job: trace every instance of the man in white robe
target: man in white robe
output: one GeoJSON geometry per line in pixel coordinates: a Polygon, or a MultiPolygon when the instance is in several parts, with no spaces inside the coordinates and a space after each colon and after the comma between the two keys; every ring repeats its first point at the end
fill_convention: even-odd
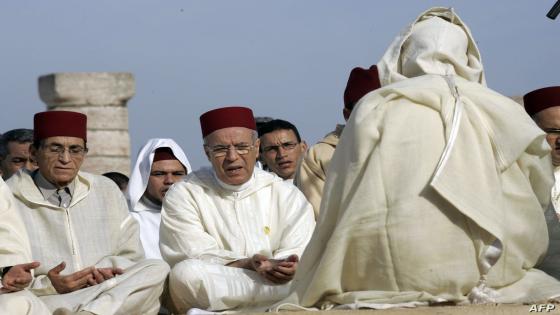
{"type": "MultiPolygon", "coordinates": [[[[338,124],[336,128],[308,150],[298,167],[295,176],[294,183],[304,194],[313,207],[316,217],[318,217],[319,213],[323,190],[326,181],[328,168],[344,127],[344,125],[338,124]]],[[[344,100],[343,117],[347,121],[355,105],[364,95],[380,87],[379,77],[377,67],[378,66],[374,65],[367,69],[363,69],[359,67],[354,68],[350,73],[344,93],[344,100]]]]}
{"type": "Polygon", "coordinates": [[[138,233],[138,223],[129,214],[124,196],[113,182],[108,178],[79,171],[86,154],[86,116],[80,113],[61,111],[37,113],[34,118],[34,141],[32,153],[40,168],[33,172],[25,171],[16,174],[7,182],[14,195],[30,241],[32,258],[42,264],[36,269],[30,288],[55,314],[156,314],[160,306],[159,299],[169,267],[162,260],[148,260],[144,258],[138,233]]]}
{"type": "Polygon", "coordinates": [[[126,195],[131,214],[138,222],[140,226],[140,237],[146,258],[162,259],[159,247],[159,233],[161,218],[161,210],[163,198],[171,186],[182,179],[186,174],[191,172],[191,166],[184,152],[174,140],[158,138],[149,140],[140,150],[130,178],[126,195]]]}
{"type": "Polygon", "coordinates": [[[538,89],[524,95],[524,106],[527,112],[533,119],[537,125],[547,133],[546,139],[551,148],[551,159],[554,169],[555,183],[552,188],[551,195],[553,204],[557,214],[560,218],[560,85],[538,89]]]}
{"type": "Polygon", "coordinates": [[[200,117],[204,140],[204,149],[213,168],[203,168],[188,175],[184,182],[177,183],[168,192],[163,202],[160,242],[162,255],[172,268],[169,279],[169,288],[172,304],[176,312],[183,313],[192,308],[219,311],[266,305],[282,298],[288,293],[288,286],[297,268],[299,258],[311,236],[315,224],[311,206],[297,188],[278,177],[255,167],[259,145],[252,110],[242,107],[228,107],[211,110],[200,117]]]}
{"type": "Polygon", "coordinates": [[[34,315],[51,314],[45,305],[34,295],[26,289],[31,282],[33,278],[32,270],[39,266],[39,262],[31,262],[31,252],[25,226],[20,218],[11,192],[1,177],[0,179],[0,281],[0,314],[24,314],[34,315]]]}
{"type": "Polygon", "coordinates": [[[545,211],[550,212],[550,189],[552,178],[549,150],[543,132],[538,129],[518,104],[486,87],[479,51],[467,27],[451,8],[433,8],[422,14],[396,38],[378,65],[382,87],[364,96],[356,106],[345,128],[331,163],[317,228],[304,254],[289,297],[275,305],[273,309],[310,307],[331,308],[343,305],[347,307],[385,307],[446,302],[465,303],[520,303],[546,300],[560,295],[560,282],[534,267],[546,255],[548,244],[547,223],[557,228],[557,221],[545,220],[545,211]]]}

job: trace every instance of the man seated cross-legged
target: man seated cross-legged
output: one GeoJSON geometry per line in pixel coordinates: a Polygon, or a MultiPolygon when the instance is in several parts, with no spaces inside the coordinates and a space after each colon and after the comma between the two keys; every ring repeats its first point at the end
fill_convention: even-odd
{"type": "Polygon", "coordinates": [[[39,167],[37,171],[18,172],[7,181],[14,195],[30,241],[32,258],[42,264],[36,269],[30,289],[56,314],[156,314],[160,306],[159,300],[169,268],[162,260],[146,260],[141,246],[138,224],[129,214],[125,198],[114,182],[108,178],[79,171],[87,152],[86,133],[87,116],[79,113],[62,111],[37,113],[34,118],[34,141],[31,153],[39,167]]]}
{"type": "Polygon", "coordinates": [[[193,308],[218,311],[265,305],[282,298],[288,293],[289,283],[296,271],[299,258],[310,238],[315,225],[312,208],[302,193],[293,185],[270,173],[254,168],[259,146],[252,110],[242,107],[228,107],[209,111],[200,117],[204,142],[204,150],[213,168],[204,168],[189,174],[184,182],[176,183],[167,193],[163,203],[160,236],[160,247],[163,257],[172,267],[169,280],[169,290],[174,310],[181,313],[193,308]]]}

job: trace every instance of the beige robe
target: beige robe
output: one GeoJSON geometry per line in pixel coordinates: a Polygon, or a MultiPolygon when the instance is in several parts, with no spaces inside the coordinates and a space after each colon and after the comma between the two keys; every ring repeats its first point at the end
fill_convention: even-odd
{"type": "Polygon", "coordinates": [[[429,38],[443,41],[425,41],[423,46],[402,48],[414,27],[409,27],[394,42],[378,66],[385,87],[369,93],[358,102],[345,128],[331,163],[317,228],[304,254],[289,297],[274,306],[274,310],[308,307],[331,308],[341,304],[351,307],[387,307],[393,305],[414,305],[450,301],[460,303],[519,303],[545,300],[560,295],[560,281],[533,267],[545,257],[549,241],[547,223],[557,228],[557,221],[545,220],[545,210],[549,208],[552,173],[548,148],[544,134],[515,102],[485,87],[480,56],[468,29],[452,10],[437,8],[422,14],[414,24],[424,21],[422,27],[441,27],[442,36],[429,38]],[[465,33],[467,56],[455,56],[448,50],[457,46],[451,41],[464,39],[465,33]],[[454,25],[432,16],[441,16],[453,21],[454,25]],[[409,80],[402,73],[416,73],[409,80]],[[464,31],[462,38],[456,32],[464,31]],[[431,50],[434,44],[439,50],[431,50]]]}
{"type": "Polygon", "coordinates": [[[0,294],[0,314],[12,315],[49,315],[53,313],[47,307],[39,298],[26,289],[24,290],[10,293],[0,294]]]}
{"type": "Polygon", "coordinates": [[[84,310],[99,314],[156,314],[159,309],[159,299],[169,267],[161,260],[144,260],[138,233],[138,223],[129,215],[125,198],[110,179],[100,176],[80,172],[74,181],[75,189],[69,208],[54,206],[44,199],[29,172],[20,172],[9,179],[8,184],[17,200],[20,212],[27,229],[31,245],[33,259],[41,262],[41,266],[37,269],[30,290],[44,301],[53,312],[56,308],[64,307],[75,311],[84,310]],[[58,294],[47,277],[47,272],[62,261],[66,261],[66,268],[61,274],[69,274],[90,266],[101,267],[117,267],[125,269],[125,273],[100,284],[65,294],[58,294]]]}
{"type": "Polygon", "coordinates": [[[323,189],[326,181],[326,173],[342,132],[344,125],[337,125],[336,129],[328,134],[320,141],[309,149],[299,165],[294,178],[294,184],[301,190],[313,207],[316,219],[319,213],[323,189]]]}
{"type": "Polygon", "coordinates": [[[275,285],[264,280],[253,271],[225,266],[226,264],[258,254],[273,258],[284,258],[292,254],[301,255],[310,238],[315,225],[312,208],[303,195],[297,188],[274,175],[256,168],[251,180],[245,184],[242,190],[233,191],[240,187],[220,185],[211,169],[205,168],[190,174],[184,182],[176,183],[167,193],[163,203],[160,236],[160,247],[163,257],[172,267],[169,283],[169,290],[174,307],[179,313],[184,312],[193,307],[211,310],[237,309],[250,305],[259,305],[271,303],[280,299],[288,294],[288,285],[275,285]]]}
{"type": "MultiPolygon", "coordinates": [[[[0,267],[13,266],[19,264],[32,263],[31,252],[25,226],[20,217],[11,192],[1,177],[0,179],[0,267]]],[[[26,314],[33,315],[50,314],[47,308],[37,297],[27,290],[21,290],[23,291],[2,294],[0,292],[0,314],[26,314]]]]}

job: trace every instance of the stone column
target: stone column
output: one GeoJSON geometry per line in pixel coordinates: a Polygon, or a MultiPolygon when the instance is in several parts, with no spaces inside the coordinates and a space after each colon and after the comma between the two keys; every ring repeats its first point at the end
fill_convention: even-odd
{"type": "Polygon", "coordinates": [[[97,174],[101,174],[110,171],[117,171],[129,176],[130,172],[130,141],[128,129],[128,117],[127,102],[135,93],[135,84],[133,75],[129,73],[55,73],[39,77],[39,93],[41,100],[47,104],[47,110],[62,110],[79,112],[87,115],[88,143],[89,152],[81,170],[97,174]]]}
{"type": "Polygon", "coordinates": [[[512,99],[518,103],[523,106],[524,104],[523,100],[523,96],[510,96],[511,100],[512,99]]]}

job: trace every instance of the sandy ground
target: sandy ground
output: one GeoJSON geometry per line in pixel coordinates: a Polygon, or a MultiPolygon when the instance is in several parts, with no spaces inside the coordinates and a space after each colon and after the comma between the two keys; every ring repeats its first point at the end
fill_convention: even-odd
{"type": "MultiPolygon", "coordinates": [[[[410,308],[403,308],[384,310],[378,310],[330,311],[312,312],[314,311],[294,312],[283,312],[275,314],[290,315],[352,315],[427,315],[431,314],[438,315],[443,315],[447,314],[460,315],[466,314],[471,315],[481,315],[500,314],[509,315],[537,313],[550,314],[560,314],[560,304],[550,304],[548,313],[546,309],[547,304],[542,304],[540,312],[538,309],[539,304],[533,305],[513,305],[503,304],[501,305],[452,306],[438,306],[410,308]]],[[[275,313],[262,313],[259,315],[271,315],[275,313]]]]}

